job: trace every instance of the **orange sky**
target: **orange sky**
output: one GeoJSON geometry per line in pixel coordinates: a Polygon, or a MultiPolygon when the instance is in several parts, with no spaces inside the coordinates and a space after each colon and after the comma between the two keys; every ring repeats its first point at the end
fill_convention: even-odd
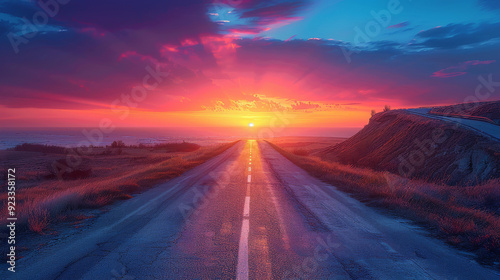
{"type": "Polygon", "coordinates": [[[126,116],[124,112],[115,113],[109,109],[83,110],[48,109],[33,108],[21,111],[17,109],[2,107],[0,113],[0,117],[4,126],[8,127],[11,120],[15,120],[16,126],[35,127],[39,126],[56,127],[72,127],[76,126],[87,127],[93,127],[98,125],[102,119],[109,119],[118,127],[177,127],[181,126],[192,127],[243,127],[253,122],[256,127],[269,127],[285,125],[289,127],[361,127],[365,125],[370,117],[367,110],[347,110],[303,112],[266,112],[232,111],[217,112],[211,111],[190,111],[156,112],[137,110],[130,110],[128,114],[123,120],[119,117],[126,116]]]}

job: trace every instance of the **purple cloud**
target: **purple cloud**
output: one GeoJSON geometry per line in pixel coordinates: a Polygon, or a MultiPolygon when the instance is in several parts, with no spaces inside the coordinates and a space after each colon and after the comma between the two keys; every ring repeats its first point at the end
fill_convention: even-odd
{"type": "Polygon", "coordinates": [[[464,71],[473,66],[480,65],[485,65],[490,64],[496,62],[495,60],[480,61],[478,60],[472,60],[470,61],[466,61],[454,66],[451,66],[444,69],[442,69],[433,73],[432,77],[445,78],[454,77],[464,75],[468,72],[464,71]]]}

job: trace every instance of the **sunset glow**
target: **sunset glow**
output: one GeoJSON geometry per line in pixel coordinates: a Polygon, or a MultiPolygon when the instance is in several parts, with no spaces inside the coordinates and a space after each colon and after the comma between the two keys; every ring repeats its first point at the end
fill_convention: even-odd
{"type": "Polygon", "coordinates": [[[3,168],[0,217],[4,266],[0,279],[308,279],[499,279],[500,263],[500,0],[125,0],[0,0],[0,158],[3,168]]]}
{"type": "MultiPolygon", "coordinates": [[[[87,11],[82,3],[71,3],[28,43],[13,46],[7,39],[0,42],[0,59],[3,71],[0,77],[0,126],[96,126],[102,118],[111,119],[117,126],[206,127],[242,127],[251,122],[260,127],[270,127],[277,112],[286,115],[286,127],[363,127],[368,121],[371,110],[381,111],[387,103],[393,108],[413,107],[463,102],[477,88],[479,75],[496,75],[498,71],[498,35],[497,10],[477,5],[476,0],[461,1],[449,6],[445,16],[431,3],[401,2],[387,23],[376,23],[372,11],[383,13],[388,3],[377,2],[363,3],[363,12],[355,1],[334,3],[325,1],[305,1],[217,1],[208,5],[201,0],[183,6],[176,1],[156,7],[134,4],[112,15],[104,13],[105,5],[97,1],[95,11],[87,11]],[[379,33],[367,35],[365,26],[375,22],[379,33]],[[451,39],[459,32],[466,33],[469,39],[451,39]],[[423,19],[410,11],[424,11],[429,17],[423,19]],[[149,14],[147,19],[127,16],[131,14],[149,14]],[[132,30],[140,35],[127,34],[133,41],[120,36],[132,30]],[[191,15],[190,21],[183,18],[187,14],[191,15]],[[357,17],[342,16],[351,14],[357,17]]],[[[0,31],[18,28],[16,20],[0,21],[0,31]]],[[[5,15],[16,11],[5,8],[5,15]]]]}

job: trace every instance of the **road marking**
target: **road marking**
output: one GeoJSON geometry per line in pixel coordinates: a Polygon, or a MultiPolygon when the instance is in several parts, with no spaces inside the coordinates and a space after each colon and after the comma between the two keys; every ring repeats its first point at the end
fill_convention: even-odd
{"type": "Polygon", "coordinates": [[[249,279],[248,256],[248,246],[249,224],[249,218],[244,218],[243,220],[240,239],[239,245],[238,256],[237,275],[236,280],[245,280],[249,279]]]}
{"type": "MultiPolygon", "coordinates": [[[[248,174],[245,200],[243,214],[243,218],[240,239],[239,243],[238,258],[237,271],[236,280],[249,280],[249,269],[248,260],[249,256],[248,251],[249,224],[250,214],[250,191],[251,175],[252,174],[248,174]]],[[[249,164],[251,166],[251,158],[252,142],[250,142],[250,153],[249,164]]],[[[252,168],[249,166],[247,171],[250,173],[252,168]]]]}
{"type": "Polygon", "coordinates": [[[250,206],[250,198],[251,197],[247,196],[245,198],[244,210],[243,217],[245,218],[249,218],[250,206]]]}

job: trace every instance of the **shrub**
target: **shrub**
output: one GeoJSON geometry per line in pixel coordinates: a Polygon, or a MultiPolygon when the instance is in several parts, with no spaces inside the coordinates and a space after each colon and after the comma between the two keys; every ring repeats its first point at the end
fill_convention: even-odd
{"type": "Polygon", "coordinates": [[[87,162],[83,162],[78,165],[74,167],[68,163],[66,158],[62,158],[48,165],[48,168],[50,175],[49,177],[53,178],[57,178],[67,180],[73,180],[82,179],[90,177],[92,173],[92,169],[87,162]]]}
{"type": "Polygon", "coordinates": [[[111,145],[112,148],[121,148],[126,146],[123,141],[119,140],[120,141],[113,141],[111,145]]]}
{"type": "Polygon", "coordinates": [[[182,142],[184,143],[171,143],[157,144],[152,147],[153,149],[160,150],[164,150],[167,152],[192,152],[198,150],[201,146],[197,144],[186,142],[182,142]]]}
{"type": "Polygon", "coordinates": [[[300,156],[307,156],[309,155],[309,151],[305,149],[295,149],[293,152],[293,154],[300,156]]]}
{"type": "Polygon", "coordinates": [[[64,154],[67,152],[67,149],[63,147],[56,146],[50,145],[34,144],[28,143],[23,143],[12,148],[12,150],[18,151],[37,152],[47,153],[64,154]]]}
{"type": "Polygon", "coordinates": [[[30,230],[37,233],[42,234],[43,232],[47,227],[49,223],[49,216],[47,210],[38,208],[33,208],[29,210],[28,219],[28,226],[30,230]]]}

